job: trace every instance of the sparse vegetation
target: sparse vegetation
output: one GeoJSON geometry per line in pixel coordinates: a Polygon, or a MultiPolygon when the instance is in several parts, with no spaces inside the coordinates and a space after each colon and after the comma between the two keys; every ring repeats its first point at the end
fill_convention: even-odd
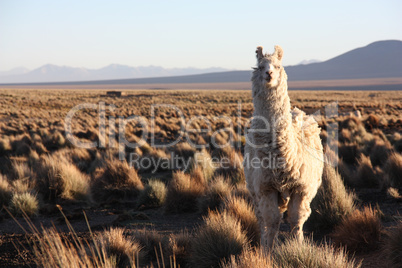
{"type": "Polygon", "coordinates": [[[248,239],[252,245],[258,245],[260,241],[260,227],[254,211],[252,206],[249,202],[242,198],[232,195],[227,198],[222,206],[223,210],[232,215],[239,220],[243,230],[245,231],[248,239]]]}
{"type": "Polygon", "coordinates": [[[108,268],[116,267],[116,263],[115,259],[108,258],[108,256],[105,248],[100,246],[93,240],[89,242],[73,236],[71,242],[65,235],[60,234],[56,229],[52,228],[50,229],[44,229],[42,233],[36,232],[34,235],[37,240],[33,247],[34,261],[37,266],[49,268],[60,267],[86,267],[93,268],[97,267],[108,268]],[[87,245],[89,246],[89,251],[85,250],[87,245]]]}
{"type": "Polygon", "coordinates": [[[393,228],[387,232],[385,241],[383,247],[383,251],[385,256],[387,260],[388,267],[399,267],[402,262],[402,242],[401,244],[402,238],[402,222],[399,222],[396,227],[393,228]]]}
{"type": "Polygon", "coordinates": [[[129,267],[135,266],[135,261],[138,256],[141,249],[140,245],[131,239],[124,236],[124,229],[112,228],[101,233],[98,239],[100,245],[105,251],[108,257],[108,259],[112,259],[116,262],[116,266],[120,268],[129,267]]]}
{"type": "Polygon", "coordinates": [[[10,185],[6,177],[4,177],[0,172],[0,205],[2,208],[4,204],[6,207],[9,203],[12,196],[12,190],[10,185]]]}
{"type": "Polygon", "coordinates": [[[231,194],[233,188],[230,184],[224,177],[220,176],[218,176],[213,179],[210,183],[207,189],[205,194],[199,201],[199,208],[202,213],[206,213],[210,210],[215,210],[222,204],[223,200],[231,194]]]}
{"type": "Polygon", "coordinates": [[[24,193],[15,193],[12,198],[10,202],[10,209],[13,214],[18,215],[23,215],[24,213],[29,216],[32,216],[37,214],[39,209],[39,203],[36,196],[30,193],[26,192],[24,193]]]}
{"type": "Polygon", "coordinates": [[[205,190],[205,186],[192,179],[190,175],[183,172],[177,172],[173,174],[173,178],[168,187],[168,190],[165,202],[165,211],[169,213],[176,213],[189,212],[193,211],[197,206],[198,198],[203,194],[205,190]]]}
{"type": "Polygon", "coordinates": [[[241,268],[258,267],[271,268],[275,267],[274,262],[270,256],[265,251],[260,248],[261,249],[250,249],[252,248],[245,250],[240,255],[236,256],[232,255],[230,259],[230,261],[224,262],[222,262],[221,267],[226,268],[241,268]]]}
{"type": "Polygon", "coordinates": [[[155,207],[159,207],[163,205],[167,194],[167,190],[166,186],[162,181],[155,179],[150,179],[147,184],[141,192],[138,198],[137,203],[138,206],[155,207]]]}
{"type": "Polygon", "coordinates": [[[327,244],[317,246],[310,239],[306,239],[302,242],[300,242],[295,239],[287,239],[284,243],[280,245],[275,249],[273,258],[279,267],[287,268],[300,267],[334,268],[337,267],[341,268],[348,267],[359,267],[362,265],[355,261],[349,259],[345,251],[341,249],[336,249],[327,244]]]}
{"type": "Polygon", "coordinates": [[[375,210],[370,207],[364,207],[363,211],[356,210],[343,219],[343,220],[335,229],[332,235],[333,240],[337,245],[346,247],[348,251],[354,252],[371,251],[376,249],[379,245],[382,228],[379,214],[375,210]]]}
{"type": "Polygon", "coordinates": [[[45,200],[54,200],[58,198],[73,200],[90,200],[90,192],[89,177],[79,171],[77,167],[63,158],[56,158],[52,156],[47,156],[42,158],[38,168],[37,182],[39,193],[42,194],[45,200]]]}
{"type": "Polygon", "coordinates": [[[402,189],[402,155],[398,153],[392,153],[389,157],[385,164],[384,170],[386,175],[385,179],[390,186],[397,188],[402,189]]]}
{"type": "Polygon", "coordinates": [[[187,267],[188,262],[191,250],[191,241],[192,237],[191,236],[187,230],[185,230],[180,232],[180,233],[175,235],[171,235],[169,238],[169,250],[170,248],[172,252],[172,254],[175,258],[176,262],[177,265],[181,267],[187,267]]]}
{"type": "Polygon", "coordinates": [[[192,241],[191,248],[192,252],[191,254],[190,265],[196,267],[218,267],[221,262],[230,259],[232,255],[236,256],[242,253],[242,252],[249,243],[245,234],[242,230],[240,222],[230,214],[225,212],[210,212],[208,216],[204,218],[204,225],[200,227],[192,241]]]}
{"type": "MultiPolygon", "coordinates": [[[[309,240],[300,245],[280,233],[278,247],[271,255],[264,254],[259,247],[259,228],[244,180],[242,154],[246,140],[244,134],[253,111],[250,91],[196,91],[131,91],[121,98],[103,96],[104,91],[73,90],[69,91],[49,90],[0,89],[0,203],[20,220],[23,211],[35,218],[34,222],[47,227],[39,236],[34,235],[35,247],[30,249],[25,243],[21,253],[17,254],[12,243],[19,244],[23,238],[6,232],[15,230],[14,223],[4,208],[0,212],[0,265],[36,265],[40,267],[113,267],[137,266],[162,267],[162,256],[165,266],[175,263],[177,267],[192,267],[197,261],[216,266],[229,267],[290,267],[295,264],[306,267],[359,267],[352,260],[354,250],[365,266],[371,262],[366,254],[378,255],[378,232],[385,232],[380,243],[385,256],[396,268],[400,261],[400,226],[394,220],[399,220],[401,213],[401,157],[402,147],[401,124],[401,92],[375,92],[375,98],[369,96],[374,92],[327,92],[323,94],[307,91],[289,91],[293,105],[311,114],[335,100],[339,103],[338,117],[321,117],[321,138],[328,155],[338,167],[326,167],[322,186],[312,204],[312,214],[304,230],[313,232],[315,241],[309,240]],[[116,106],[113,110],[106,109],[106,125],[105,148],[78,148],[70,142],[64,126],[66,115],[72,107],[82,103],[97,103],[101,101],[116,106]],[[134,144],[143,139],[141,144],[132,148],[119,143],[119,135],[109,135],[111,129],[119,130],[119,117],[127,118],[132,115],[142,117],[148,125],[133,121],[126,124],[124,133],[128,142],[134,144]],[[73,226],[81,228],[77,236],[65,235],[65,231],[50,228],[52,221],[58,228],[66,225],[55,204],[59,205],[73,226]],[[151,134],[150,107],[156,103],[174,103],[183,114],[183,119],[175,109],[156,108],[154,141],[151,134]],[[93,237],[83,226],[82,210],[88,211],[89,225],[94,227],[93,237]],[[384,215],[355,208],[374,206],[378,202],[384,215]],[[181,140],[174,146],[156,148],[153,144],[166,144],[181,136],[181,140]],[[187,123],[194,116],[198,117],[187,128],[189,141],[181,126],[182,122],[187,123]],[[347,249],[335,248],[321,241],[331,236],[334,243],[347,249]],[[149,168],[129,160],[151,161],[149,168]],[[338,141],[331,128],[338,125],[338,141]],[[237,105],[238,100],[242,102],[240,112],[237,105]],[[168,166],[176,161],[178,156],[178,165],[168,166]],[[360,248],[371,248],[368,253],[360,248]],[[201,145],[195,149],[192,144],[201,145]]],[[[72,122],[72,133],[80,142],[101,142],[99,115],[97,109],[83,109],[76,113],[72,122]]],[[[285,215],[281,230],[289,228],[285,215]]]]}
{"type": "Polygon", "coordinates": [[[320,187],[316,196],[311,203],[312,214],[306,223],[306,225],[310,230],[323,229],[331,230],[343,220],[343,218],[349,215],[355,210],[354,201],[355,198],[353,194],[349,193],[346,189],[338,172],[334,168],[327,164],[325,164],[323,174],[321,187],[320,187]]]}
{"type": "Polygon", "coordinates": [[[142,182],[136,170],[135,170],[128,165],[127,162],[116,159],[107,159],[104,168],[101,168],[98,175],[95,179],[92,187],[94,192],[96,192],[95,198],[99,201],[105,201],[113,199],[124,200],[137,197],[140,192],[144,187],[142,182]]]}

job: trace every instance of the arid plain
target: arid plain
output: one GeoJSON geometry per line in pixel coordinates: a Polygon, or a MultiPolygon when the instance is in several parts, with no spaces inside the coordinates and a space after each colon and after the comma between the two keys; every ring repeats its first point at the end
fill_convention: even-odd
{"type": "Polygon", "coordinates": [[[244,90],[129,90],[122,88],[122,96],[107,95],[106,90],[86,89],[0,88],[0,201],[3,208],[0,213],[0,265],[54,267],[68,261],[87,267],[152,267],[298,267],[300,259],[319,267],[397,267],[402,260],[402,91],[289,91],[292,106],[314,115],[321,128],[321,136],[328,162],[324,173],[322,185],[312,204],[313,213],[305,226],[306,241],[301,244],[286,236],[289,227],[284,216],[278,245],[269,256],[259,249],[259,229],[247,191],[242,166],[245,135],[253,110],[251,92],[244,90]]]}

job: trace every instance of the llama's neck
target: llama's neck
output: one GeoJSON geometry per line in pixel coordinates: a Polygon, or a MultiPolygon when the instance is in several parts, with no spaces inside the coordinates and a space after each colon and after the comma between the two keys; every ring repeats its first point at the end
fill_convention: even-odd
{"type": "Polygon", "coordinates": [[[254,115],[263,116],[270,121],[273,119],[277,119],[281,118],[283,119],[287,118],[290,114],[290,100],[287,89],[287,81],[282,81],[277,87],[271,88],[267,88],[262,84],[252,86],[258,86],[260,90],[255,91],[253,101],[255,112],[254,110],[254,115]]]}
{"type": "Polygon", "coordinates": [[[285,77],[278,86],[274,88],[268,88],[264,85],[254,81],[253,84],[253,90],[254,116],[262,117],[268,121],[270,129],[268,133],[269,139],[273,142],[272,144],[277,148],[279,152],[284,152],[290,150],[286,146],[291,146],[292,142],[290,141],[295,138],[293,129],[292,120],[290,101],[287,89],[287,82],[285,77]]]}

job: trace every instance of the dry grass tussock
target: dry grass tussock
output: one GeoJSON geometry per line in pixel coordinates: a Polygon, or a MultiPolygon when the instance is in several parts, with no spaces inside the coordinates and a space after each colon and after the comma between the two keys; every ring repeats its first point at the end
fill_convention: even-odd
{"type": "Polygon", "coordinates": [[[199,167],[202,171],[205,179],[207,182],[211,180],[214,174],[215,170],[215,166],[213,162],[212,163],[212,158],[208,151],[207,150],[203,150],[200,152],[198,152],[194,154],[194,156],[192,164],[192,169],[199,167]]]}
{"type": "Polygon", "coordinates": [[[191,249],[191,243],[192,237],[187,230],[185,230],[175,235],[170,235],[169,240],[169,245],[168,247],[171,251],[171,256],[174,256],[176,263],[177,267],[188,267],[188,260],[190,255],[191,249]]]}
{"type": "Polygon", "coordinates": [[[335,229],[331,236],[335,244],[346,247],[348,251],[355,252],[371,251],[376,249],[379,245],[382,229],[382,227],[379,213],[370,207],[364,207],[363,211],[356,210],[343,219],[343,220],[335,229]]]}
{"type": "Polygon", "coordinates": [[[402,238],[402,221],[400,221],[397,225],[397,226],[388,231],[386,234],[382,248],[384,257],[386,258],[388,267],[392,267],[396,268],[399,267],[402,262],[402,242],[401,244],[402,238]]]}
{"type": "Polygon", "coordinates": [[[144,187],[142,182],[140,178],[135,169],[131,168],[126,161],[122,161],[113,158],[105,160],[105,165],[100,171],[98,175],[94,180],[92,187],[92,191],[97,194],[94,196],[97,201],[107,201],[115,199],[120,200],[124,200],[136,198],[140,192],[144,187]]]}
{"type": "Polygon", "coordinates": [[[105,248],[100,246],[98,242],[94,239],[90,241],[84,240],[74,235],[69,237],[61,234],[53,228],[49,229],[44,229],[40,234],[37,230],[35,233],[35,237],[37,241],[33,246],[33,259],[38,267],[50,268],[59,267],[74,268],[78,267],[99,268],[112,268],[116,267],[116,260],[109,257],[105,248]]]}
{"type": "Polygon", "coordinates": [[[101,247],[104,249],[109,259],[113,259],[116,263],[116,267],[120,267],[122,268],[127,267],[131,267],[135,266],[136,258],[138,258],[141,247],[138,243],[129,237],[124,236],[124,229],[118,228],[112,228],[101,233],[97,238],[101,247]]]}
{"type": "Polygon", "coordinates": [[[378,187],[380,184],[380,179],[381,179],[378,173],[373,167],[371,162],[370,157],[366,156],[362,153],[360,157],[358,160],[358,164],[357,171],[355,179],[355,182],[359,185],[365,187],[378,187]]]}
{"type": "Polygon", "coordinates": [[[168,190],[165,202],[165,211],[168,213],[178,213],[189,212],[194,211],[197,207],[198,198],[203,195],[205,190],[205,186],[196,181],[192,179],[191,175],[180,171],[174,173],[171,182],[169,183],[168,190]]]}
{"type": "Polygon", "coordinates": [[[137,230],[131,234],[138,245],[139,244],[141,248],[140,261],[143,263],[148,263],[152,261],[156,261],[162,257],[165,261],[169,261],[168,251],[162,251],[162,254],[160,249],[168,249],[169,242],[168,238],[163,236],[154,230],[148,230],[145,229],[141,230],[137,230]],[[160,252],[163,256],[159,256],[160,252]]]}
{"type": "Polygon", "coordinates": [[[220,175],[228,178],[234,185],[239,184],[245,183],[245,178],[243,166],[243,156],[238,152],[237,152],[233,149],[231,149],[227,157],[222,158],[220,166],[215,171],[215,175],[220,175]]]}
{"type": "Polygon", "coordinates": [[[354,260],[349,258],[345,251],[341,249],[336,249],[327,244],[317,246],[309,239],[305,239],[302,243],[293,238],[287,240],[274,249],[273,257],[276,267],[286,268],[303,267],[326,268],[349,268],[361,267],[361,263],[358,263],[354,260]]]}
{"type": "Polygon", "coordinates": [[[199,200],[199,204],[198,204],[200,212],[205,214],[210,210],[215,210],[222,204],[223,200],[229,196],[233,190],[233,186],[222,176],[218,176],[213,179],[209,184],[207,188],[206,192],[199,200]]]}
{"type": "Polygon", "coordinates": [[[208,216],[204,218],[204,224],[199,228],[194,237],[191,244],[190,267],[218,267],[221,262],[230,259],[232,255],[236,256],[242,253],[244,249],[248,246],[248,241],[246,235],[242,230],[240,222],[233,216],[226,212],[210,212],[208,216]]]}
{"type": "Polygon", "coordinates": [[[237,256],[232,255],[229,261],[224,261],[220,264],[222,268],[241,268],[258,267],[271,268],[275,267],[274,262],[270,256],[270,255],[265,252],[262,248],[249,248],[245,250],[239,255],[237,256]]]}
{"type": "Polygon", "coordinates": [[[225,211],[233,216],[239,220],[243,231],[245,231],[248,239],[252,245],[257,246],[260,241],[260,227],[256,216],[252,206],[249,202],[241,197],[233,195],[230,195],[225,201],[222,205],[221,210],[225,211]]]}
{"type": "Polygon", "coordinates": [[[384,169],[384,171],[386,175],[385,179],[388,184],[393,187],[396,188],[402,189],[402,155],[398,153],[392,153],[389,157],[385,164],[384,169]]]}
{"type": "Polygon", "coordinates": [[[196,152],[196,150],[192,145],[187,142],[181,142],[183,143],[178,143],[178,144],[174,146],[173,150],[175,154],[183,157],[187,159],[188,158],[193,157],[196,152]]]}
{"type": "Polygon", "coordinates": [[[13,160],[12,163],[11,177],[13,180],[22,179],[34,179],[34,174],[32,170],[29,166],[27,162],[15,160],[13,160]]]}
{"type": "Polygon", "coordinates": [[[11,152],[12,148],[10,142],[10,140],[6,137],[1,137],[0,140],[0,157],[1,155],[5,155],[9,152],[11,152]]]}
{"type": "Polygon", "coordinates": [[[159,207],[163,205],[165,201],[167,193],[167,188],[164,182],[161,181],[157,179],[150,179],[144,188],[140,193],[137,200],[137,207],[144,206],[148,208],[151,207],[159,207]]]}
{"type": "Polygon", "coordinates": [[[349,215],[355,210],[354,201],[355,198],[353,194],[349,193],[346,189],[338,172],[334,168],[325,163],[322,180],[322,184],[319,189],[316,196],[311,203],[312,214],[306,223],[306,227],[311,230],[323,229],[330,230],[341,222],[343,218],[349,215]]]}
{"type": "Polygon", "coordinates": [[[13,194],[9,207],[11,212],[15,215],[24,215],[24,213],[28,215],[29,216],[33,216],[37,214],[39,210],[39,202],[36,195],[32,194],[28,192],[20,193],[17,192],[13,194]]]}
{"type": "Polygon", "coordinates": [[[387,160],[389,156],[392,152],[393,151],[392,147],[388,141],[385,142],[381,140],[376,140],[376,141],[370,152],[370,158],[373,165],[374,166],[382,166],[387,160]]]}
{"type": "Polygon", "coordinates": [[[72,200],[80,200],[89,201],[91,200],[90,189],[90,180],[88,176],[79,171],[75,165],[64,159],[57,159],[51,155],[49,156],[42,157],[37,169],[37,178],[36,182],[39,193],[43,196],[44,200],[54,200],[57,198],[72,200]]]}
{"type": "MultiPolygon", "coordinates": [[[[258,229],[245,185],[240,153],[245,142],[244,130],[253,111],[251,93],[246,91],[201,91],[196,93],[184,91],[130,91],[127,97],[117,98],[103,97],[104,91],[49,91],[7,90],[1,89],[0,94],[2,109],[0,116],[0,159],[0,173],[0,203],[11,209],[11,200],[15,198],[14,212],[20,214],[25,203],[16,201],[38,199],[45,202],[63,202],[67,200],[91,200],[91,192],[100,201],[126,201],[140,209],[163,206],[168,213],[195,212],[199,209],[198,203],[206,202],[203,211],[221,206],[215,221],[220,223],[215,229],[222,233],[237,233],[238,228],[249,243],[258,245],[258,229]],[[149,119],[152,105],[156,103],[174,103],[182,111],[186,121],[195,116],[203,116],[190,127],[196,130],[211,129],[198,135],[190,133],[191,140],[209,147],[198,152],[183,140],[173,148],[159,149],[151,147],[150,136],[146,137],[145,143],[137,148],[109,147],[105,149],[75,149],[64,136],[64,119],[67,112],[74,106],[83,102],[96,103],[100,101],[115,105],[115,111],[106,109],[106,119],[136,115],[149,119]],[[134,152],[139,156],[168,163],[171,151],[185,158],[194,157],[190,170],[174,173],[171,182],[166,167],[158,170],[166,174],[157,174],[168,186],[157,180],[150,180],[144,186],[136,170],[116,159],[119,151],[129,153],[134,152]],[[236,143],[234,148],[228,146],[221,149],[211,146],[214,139],[219,144],[226,144],[232,135],[236,143]],[[227,161],[217,170],[210,153],[227,161]],[[214,118],[224,115],[233,120],[233,125],[214,118]],[[234,116],[238,114],[237,101],[242,101],[240,121],[234,116]],[[231,185],[228,190],[228,184],[213,178],[222,175],[231,185]],[[226,223],[237,221],[234,226],[226,223]],[[239,125],[242,133],[236,133],[239,125]],[[220,133],[214,137],[214,130],[220,133]]],[[[401,92],[330,92],[318,98],[316,92],[300,92],[290,91],[292,103],[308,113],[338,99],[340,113],[347,114],[350,109],[362,111],[362,118],[342,116],[335,118],[326,118],[320,123],[323,128],[321,137],[339,150],[341,158],[338,169],[346,184],[360,193],[360,188],[383,186],[389,193],[380,192],[375,188],[369,190],[383,195],[387,194],[393,197],[386,199],[392,206],[401,200],[401,158],[402,144],[401,135],[397,133],[401,123],[400,114],[402,107],[400,103],[401,92]],[[334,141],[330,126],[334,123],[339,123],[339,141],[334,141]]],[[[349,221],[356,223],[353,194],[346,191],[337,172],[326,168],[323,185],[312,205],[313,213],[306,227],[317,232],[325,232],[349,221]]],[[[117,255],[111,256],[99,241],[82,241],[85,250],[80,249],[78,242],[59,234],[52,234],[55,242],[60,235],[60,244],[48,244],[46,251],[54,251],[40,262],[41,257],[31,258],[38,261],[37,266],[54,267],[58,264],[64,267],[99,267],[116,266],[119,261],[117,255]]],[[[204,241],[208,241],[206,232],[216,240],[211,223],[200,228],[196,238],[189,235],[176,236],[169,245],[165,244],[164,238],[154,233],[138,235],[146,260],[156,260],[154,247],[163,244],[164,257],[174,255],[181,267],[196,263],[191,260],[194,249],[193,239],[200,241],[202,232],[204,241]]],[[[75,114],[72,130],[81,141],[98,140],[98,110],[86,109],[75,114]]],[[[168,109],[156,113],[156,140],[165,142],[181,135],[179,115],[174,111],[168,109]]],[[[225,264],[243,268],[247,264],[265,266],[271,261],[276,262],[275,256],[261,256],[260,252],[247,248],[242,254],[224,258],[225,264]]],[[[151,128],[143,129],[140,124],[129,123],[125,130],[128,140],[134,143],[151,128]]],[[[210,259],[210,252],[219,252],[219,242],[204,246],[203,259],[210,259]]],[[[144,178],[152,177],[148,172],[154,168],[139,170],[144,178]]],[[[220,257],[211,255],[214,266],[221,263],[220,257]]],[[[230,235],[226,235],[221,245],[229,244],[230,235]]],[[[292,265],[277,263],[277,267],[288,267],[292,265]]],[[[316,253],[316,246],[305,247],[316,253]]],[[[339,242],[346,245],[347,238],[339,242]]]]}
{"type": "Polygon", "coordinates": [[[0,205],[2,208],[5,204],[6,207],[9,203],[11,199],[13,193],[12,188],[8,180],[5,176],[0,173],[0,205]]]}

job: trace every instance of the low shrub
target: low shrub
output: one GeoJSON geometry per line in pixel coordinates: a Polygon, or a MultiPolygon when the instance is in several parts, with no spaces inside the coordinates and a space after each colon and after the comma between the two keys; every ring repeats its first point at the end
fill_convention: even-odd
{"type": "MultiPolygon", "coordinates": [[[[138,230],[132,233],[132,235],[135,240],[140,245],[142,254],[140,259],[143,259],[143,262],[147,263],[152,261],[156,261],[157,259],[161,259],[160,252],[160,248],[167,249],[169,243],[168,238],[164,237],[154,230],[148,230],[144,229],[142,230],[138,230]]],[[[165,252],[163,252],[164,256],[163,257],[166,262],[168,262],[168,257],[165,252]]]]}
{"type": "Polygon", "coordinates": [[[25,212],[28,216],[32,216],[37,214],[39,210],[39,203],[36,196],[28,192],[24,192],[26,193],[14,193],[14,194],[10,202],[10,210],[13,214],[18,215],[23,215],[25,212]]]}
{"type": "Polygon", "coordinates": [[[7,178],[0,173],[0,207],[6,206],[9,204],[13,194],[11,186],[8,181],[7,178]]]}
{"type": "Polygon", "coordinates": [[[382,247],[383,252],[387,262],[387,267],[394,267],[396,268],[401,266],[402,260],[402,221],[400,221],[395,227],[386,232],[386,236],[382,247]]]}
{"type": "Polygon", "coordinates": [[[260,226],[252,206],[249,202],[242,198],[234,195],[230,195],[225,201],[222,206],[222,210],[223,210],[232,215],[239,220],[243,230],[246,232],[247,237],[251,244],[255,246],[259,244],[260,240],[260,226]]]}
{"type": "Polygon", "coordinates": [[[234,185],[239,184],[245,183],[245,178],[243,166],[243,158],[241,154],[232,149],[227,157],[223,157],[221,158],[219,167],[215,170],[215,175],[218,176],[222,176],[228,178],[234,185]]]}
{"type": "Polygon", "coordinates": [[[131,168],[126,161],[121,161],[112,157],[105,160],[104,167],[100,171],[98,175],[94,180],[92,188],[93,193],[97,193],[94,197],[96,201],[100,201],[107,202],[113,200],[128,200],[136,198],[138,195],[144,188],[143,184],[140,178],[135,169],[131,168]]]}
{"type": "Polygon", "coordinates": [[[45,200],[53,201],[57,198],[72,200],[82,200],[89,201],[91,200],[90,187],[90,182],[88,176],[80,172],[76,166],[64,159],[57,159],[52,156],[47,156],[42,158],[37,170],[37,184],[40,195],[41,193],[45,200]]]}
{"type": "Polygon", "coordinates": [[[300,243],[297,239],[293,238],[287,240],[275,248],[273,253],[273,257],[276,267],[286,268],[303,267],[326,268],[347,268],[361,267],[361,263],[356,263],[355,260],[349,258],[343,249],[336,249],[327,244],[317,246],[309,238],[300,243]]]}
{"type": "Polygon", "coordinates": [[[258,267],[271,268],[276,267],[270,255],[265,252],[262,248],[249,248],[245,250],[239,255],[237,256],[232,255],[229,261],[225,262],[224,260],[221,264],[221,268],[241,268],[258,267]]]}
{"type": "Polygon", "coordinates": [[[356,164],[356,162],[358,155],[359,149],[357,144],[344,144],[340,146],[338,150],[339,156],[343,161],[347,163],[352,165],[356,164]]]}
{"type": "Polygon", "coordinates": [[[392,153],[389,157],[385,164],[384,169],[385,174],[386,176],[386,180],[391,187],[402,189],[402,155],[398,153],[392,153]]]}
{"type": "Polygon", "coordinates": [[[230,195],[233,188],[230,183],[225,180],[222,176],[219,176],[214,178],[208,186],[205,195],[200,198],[199,201],[198,206],[201,213],[206,213],[210,210],[214,210],[218,208],[222,203],[224,199],[230,195]]]}
{"type": "Polygon", "coordinates": [[[232,215],[226,212],[210,212],[208,216],[204,218],[204,223],[197,231],[191,243],[191,253],[189,262],[191,267],[207,268],[212,267],[218,267],[222,261],[228,261],[232,255],[236,256],[241,254],[248,245],[248,241],[246,235],[242,230],[240,222],[232,215]]]}
{"type": "Polygon", "coordinates": [[[342,221],[344,217],[349,215],[355,210],[354,201],[355,197],[345,189],[345,187],[339,174],[334,168],[324,163],[324,167],[322,179],[322,183],[316,195],[311,204],[312,213],[306,223],[306,227],[310,230],[320,229],[323,230],[331,230],[342,221]]]}
{"type": "Polygon", "coordinates": [[[105,248],[99,246],[99,244],[80,239],[78,237],[72,236],[72,242],[69,238],[62,235],[53,228],[45,230],[41,233],[36,232],[35,236],[38,242],[33,245],[33,252],[34,256],[33,259],[38,267],[50,268],[59,267],[73,268],[74,267],[96,267],[111,268],[116,267],[116,262],[114,259],[108,258],[105,248]]]}
{"type": "Polygon", "coordinates": [[[190,159],[188,158],[193,157],[196,151],[196,149],[187,142],[183,142],[175,145],[173,149],[175,154],[186,159],[190,159]]]}
{"type": "Polygon", "coordinates": [[[31,169],[28,165],[28,163],[23,161],[19,161],[13,160],[12,163],[11,178],[14,180],[27,178],[28,179],[33,179],[34,177],[33,171],[31,169]]]}
{"type": "Polygon", "coordinates": [[[380,179],[378,175],[375,171],[371,163],[370,157],[366,157],[363,153],[358,160],[358,164],[356,176],[356,181],[359,182],[359,185],[365,187],[378,187],[380,184],[380,179]]]}
{"type": "Polygon", "coordinates": [[[141,247],[137,242],[130,238],[124,236],[124,229],[118,228],[111,228],[111,229],[103,231],[98,238],[99,243],[106,253],[109,259],[114,259],[117,267],[121,268],[130,267],[134,267],[136,259],[139,254],[141,247]]]}
{"type": "Polygon", "coordinates": [[[215,164],[213,163],[211,155],[205,150],[200,151],[202,152],[198,152],[194,154],[193,162],[192,165],[192,169],[197,168],[195,167],[200,167],[203,173],[204,177],[206,181],[210,181],[212,178],[214,174],[215,170],[215,164]]]}
{"type": "Polygon", "coordinates": [[[376,140],[376,141],[370,152],[370,158],[373,166],[382,166],[387,160],[389,156],[392,152],[392,148],[389,142],[385,142],[381,140],[376,140]]]}
{"type": "Polygon", "coordinates": [[[151,207],[159,207],[163,205],[167,194],[167,188],[165,184],[161,181],[156,179],[149,179],[148,183],[140,193],[138,197],[137,204],[137,206],[144,206],[148,208],[151,207]]]}
{"type": "Polygon", "coordinates": [[[0,155],[4,155],[12,151],[12,146],[11,148],[10,140],[8,138],[2,137],[0,140],[0,155]]]}
{"type": "Polygon", "coordinates": [[[192,179],[190,175],[180,171],[174,173],[171,181],[169,184],[167,194],[165,201],[165,211],[168,213],[175,213],[192,212],[196,210],[198,200],[197,199],[202,196],[205,190],[205,186],[196,182],[196,181],[192,179]]]}
{"type": "Polygon", "coordinates": [[[331,236],[335,244],[339,246],[346,246],[347,250],[354,252],[361,252],[375,250],[378,246],[380,241],[381,231],[382,227],[380,217],[377,212],[370,207],[364,207],[363,211],[356,210],[343,219],[343,220],[339,225],[335,227],[334,231],[331,236]]]}
{"type": "Polygon", "coordinates": [[[178,267],[187,267],[190,254],[191,250],[191,246],[192,236],[185,230],[175,235],[171,235],[169,238],[169,248],[171,251],[171,255],[174,256],[175,262],[178,267]]]}

